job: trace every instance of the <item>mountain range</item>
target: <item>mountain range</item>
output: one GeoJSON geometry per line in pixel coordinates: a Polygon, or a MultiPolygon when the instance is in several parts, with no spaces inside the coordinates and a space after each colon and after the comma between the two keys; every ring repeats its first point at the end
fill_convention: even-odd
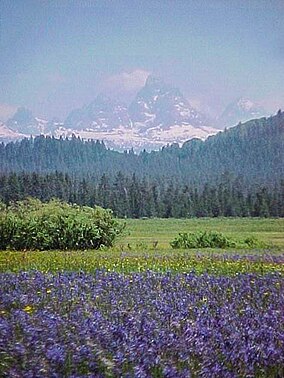
{"type": "Polygon", "coordinates": [[[222,127],[230,127],[235,125],[241,122],[245,122],[251,119],[255,119],[263,117],[268,115],[264,108],[248,99],[240,98],[235,101],[229,104],[221,115],[217,120],[218,124],[222,127]]]}
{"type": "Polygon", "coordinates": [[[204,140],[209,136],[217,133],[222,129],[253,118],[258,118],[267,114],[264,109],[247,99],[238,99],[227,107],[217,120],[212,119],[202,112],[194,108],[178,89],[171,86],[159,78],[149,76],[144,86],[137,94],[129,106],[101,94],[96,97],[94,101],[87,105],[70,112],[63,123],[56,119],[48,121],[34,116],[30,110],[23,108],[19,108],[12,118],[5,123],[0,123],[0,141],[6,142],[24,138],[25,136],[48,135],[58,137],[69,137],[73,135],[79,136],[83,139],[103,140],[108,147],[120,150],[132,148],[139,150],[145,149],[150,150],[158,149],[165,145],[175,143],[181,144],[188,140],[196,138],[204,140]]]}
{"type": "Polygon", "coordinates": [[[158,151],[143,151],[136,153],[132,150],[120,152],[107,148],[103,142],[91,140],[86,142],[74,135],[69,139],[42,136],[26,139],[16,143],[0,144],[0,172],[33,172],[44,173],[57,172],[68,173],[75,177],[84,177],[97,180],[103,175],[116,175],[120,172],[142,178],[149,178],[156,180],[164,179],[173,180],[180,180],[186,183],[201,186],[207,182],[213,184],[223,175],[229,174],[235,177],[240,177],[249,186],[257,184],[272,186],[284,178],[284,113],[279,110],[277,114],[271,117],[255,119],[225,130],[204,140],[196,139],[189,140],[180,146],[176,143],[164,147],[158,151]]]}

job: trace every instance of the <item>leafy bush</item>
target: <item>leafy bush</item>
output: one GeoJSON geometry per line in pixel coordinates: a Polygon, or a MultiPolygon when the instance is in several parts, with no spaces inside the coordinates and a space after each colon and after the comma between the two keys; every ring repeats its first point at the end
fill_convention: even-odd
{"type": "Polygon", "coordinates": [[[197,238],[197,234],[191,233],[179,233],[178,237],[177,237],[169,244],[175,249],[184,248],[188,249],[189,248],[197,248],[198,243],[197,238]]]}
{"type": "Polygon", "coordinates": [[[103,246],[112,246],[116,236],[121,233],[123,226],[114,219],[111,210],[106,210],[99,207],[94,208],[77,206],[54,200],[46,203],[33,199],[16,202],[6,207],[1,204],[0,223],[0,249],[30,250],[73,249],[97,249],[103,246]]]}
{"type": "Polygon", "coordinates": [[[189,233],[181,233],[169,244],[175,249],[206,248],[247,248],[251,249],[258,248],[266,248],[269,246],[261,242],[253,236],[246,237],[246,239],[242,240],[234,240],[226,236],[219,232],[209,231],[211,232],[203,231],[205,232],[189,233]]]}
{"type": "Polygon", "coordinates": [[[170,244],[174,249],[183,248],[187,249],[192,248],[220,248],[235,247],[236,243],[232,240],[225,236],[219,232],[214,232],[210,231],[210,232],[204,231],[206,232],[190,233],[180,233],[170,244]]]}
{"type": "Polygon", "coordinates": [[[265,244],[260,242],[259,240],[252,236],[247,237],[244,241],[244,243],[247,247],[252,248],[262,248],[267,246],[265,244]]]}

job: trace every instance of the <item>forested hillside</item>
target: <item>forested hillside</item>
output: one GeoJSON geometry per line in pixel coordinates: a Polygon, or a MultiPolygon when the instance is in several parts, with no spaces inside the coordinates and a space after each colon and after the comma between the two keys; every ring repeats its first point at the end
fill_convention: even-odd
{"type": "Polygon", "coordinates": [[[234,216],[245,217],[249,216],[256,217],[284,217],[284,180],[272,187],[253,185],[247,186],[241,178],[233,178],[227,174],[223,175],[217,184],[206,183],[202,188],[185,184],[178,180],[150,180],[146,178],[139,178],[134,174],[130,176],[126,176],[121,173],[111,177],[104,174],[99,180],[73,179],[67,174],[60,173],[42,174],[32,173],[10,174],[0,174],[0,201],[7,204],[11,201],[24,199],[30,196],[37,198],[45,202],[54,197],[72,203],[91,206],[97,205],[107,208],[111,208],[117,216],[134,218],[147,217],[179,218],[188,217],[213,217],[222,216],[229,217],[234,216]]]}
{"type": "Polygon", "coordinates": [[[143,152],[136,156],[132,150],[121,153],[107,149],[103,143],[98,141],[84,141],[75,137],[68,140],[42,136],[0,146],[0,172],[27,172],[48,173],[58,171],[69,174],[73,177],[85,178],[98,180],[103,174],[113,176],[119,172],[130,175],[135,173],[137,177],[146,177],[161,180],[165,178],[178,179],[184,183],[202,186],[207,182],[213,183],[217,182],[221,175],[227,172],[236,177],[241,175],[244,181],[248,184],[258,183],[268,185],[272,185],[284,177],[284,112],[279,111],[274,117],[253,120],[222,132],[203,141],[195,139],[187,142],[181,147],[176,144],[165,147],[161,151],[143,152]]]}

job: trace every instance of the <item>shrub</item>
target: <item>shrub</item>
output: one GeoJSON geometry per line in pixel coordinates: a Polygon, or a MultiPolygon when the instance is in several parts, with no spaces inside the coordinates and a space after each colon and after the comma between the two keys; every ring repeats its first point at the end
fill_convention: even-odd
{"type": "MultiPolygon", "coordinates": [[[[249,236],[244,240],[244,244],[248,247],[252,249],[253,248],[264,248],[269,247],[267,244],[261,242],[253,236],[249,236]]],[[[273,247],[272,244],[270,247],[273,247]]]]}
{"type": "Polygon", "coordinates": [[[46,203],[33,199],[16,202],[5,208],[2,207],[0,215],[0,249],[32,250],[36,249],[40,250],[63,249],[97,249],[103,246],[112,246],[115,239],[122,231],[123,225],[118,222],[113,217],[111,210],[106,210],[99,207],[92,208],[84,206],[70,205],[66,203],[55,200],[46,203]]]}
{"type": "Polygon", "coordinates": [[[232,240],[225,236],[219,232],[214,232],[210,231],[210,232],[204,231],[206,232],[190,233],[180,233],[170,244],[173,248],[177,249],[182,248],[188,249],[193,248],[220,248],[235,247],[236,243],[232,240]]]}
{"type": "Polygon", "coordinates": [[[249,236],[245,239],[236,241],[231,239],[219,232],[209,231],[211,232],[203,231],[205,232],[189,233],[181,233],[169,244],[175,249],[206,248],[250,248],[248,249],[274,247],[273,245],[268,246],[268,245],[260,241],[253,236],[249,236]]]}

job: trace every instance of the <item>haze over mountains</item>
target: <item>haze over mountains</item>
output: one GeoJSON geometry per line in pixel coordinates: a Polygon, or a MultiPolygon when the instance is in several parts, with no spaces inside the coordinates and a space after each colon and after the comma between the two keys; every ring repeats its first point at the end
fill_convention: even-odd
{"type": "Polygon", "coordinates": [[[98,141],[84,141],[74,136],[68,139],[39,136],[33,139],[25,139],[18,143],[0,144],[0,172],[34,172],[43,173],[58,172],[69,173],[78,177],[90,177],[97,180],[102,174],[115,175],[121,172],[129,175],[134,174],[141,177],[150,177],[154,179],[178,179],[188,183],[200,186],[207,182],[213,183],[224,174],[229,172],[234,177],[241,176],[248,184],[259,183],[273,185],[284,177],[284,112],[279,111],[274,117],[255,119],[228,129],[213,136],[208,137],[205,141],[198,139],[193,139],[186,142],[180,147],[176,144],[162,148],[160,151],[142,152],[135,154],[132,150],[123,152],[107,149],[103,143],[98,141]]]}
{"type": "Polygon", "coordinates": [[[244,122],[250,119],[254,119],[262,117],[268,114],[267,113],[264,108],[248,99],[243,98],[239,98],[234,102],[230,103],[225,109],[224,111],[218,119],[218,124],[222,127],[229,127],[235,125],[240,122],[244,122]]]}
{"type": "Polygon", "coordinates": [[[84,139],[104,140],[107,146],[118,150],[133,148],[137,150],[148,149],[146,150],[158,149],[167,144],[177,143],[181,144],[188,140],[195,138],[204,139],[226,127],[230,127],[250,119],[268,115],[264,109],[247,99],[241,98],[228,105],[220,117],[214,120],[204,113],[194,108],[178,89],[167,84],[160,78],[149,76],[144,86],[137,94],[133,101],[127,106],[117,100],[113,100],[102,94],[98,95],[93,102],[70,112],[63,123],[56,119],[48,121],[34,116],[30,110],[21,107],[5,124],[0,124],[0,141],[11,141],[32,135],[52,135],[56,137],[69,137],[73,134],[84,139]]]}

